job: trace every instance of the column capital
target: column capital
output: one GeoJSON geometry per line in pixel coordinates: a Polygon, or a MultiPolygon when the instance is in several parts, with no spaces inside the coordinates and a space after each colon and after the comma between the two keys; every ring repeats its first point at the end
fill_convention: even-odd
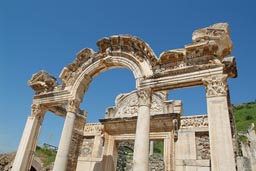
{"type": "Polygon", "coordinates": [[[47,110],[46,107],[42,106],[44,105],[38,104],[32,104],[31,107],[31,114],[33,117],[37,117],[44,114],[46,111],[47,110]]]}
{"type": "Polygon", "coordinates": [[[152,96],[152,90],[149,88],[145,89],[142,89],[137,92],[138,98],[139,106],[149,106],[151,104],[152,96]]]}
{"type": "Polygon", "coordinates": [[[67,112],[77,113],[80,105],[80,100],[76,99],[72,99],[68,101],[66,111],[67,109],[67,112]]]}
{"type": "Polygon", "coordinates": [[[209,97],[222,96],[226,96],[228,92],[228,87],[227,80],[228,76],[225,74],[226,75],[214,76],[205,78],[204,77],[202,81],[206,88],[206,96],[209,97]]]}

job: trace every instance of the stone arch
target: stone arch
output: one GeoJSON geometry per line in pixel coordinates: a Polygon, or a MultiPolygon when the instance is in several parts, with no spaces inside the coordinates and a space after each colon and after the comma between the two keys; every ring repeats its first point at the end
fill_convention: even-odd
{"type": "Polygon", "coordinates": [[[94,52],[92,49],[86,48],[82,50],[77,54],[77,58],[70,64],[63,69],[60,76],[63,82],[64,86],[68,87],[70,91],[72,98],[77,98],[82,100],[84,94],[88,87],[91,80],[96,76],[103,72],[113,68],[124,68],[128,69],[132,71],[136,81],[136,87],[138,88],[140,85],[140,81],[144,80],[144,79],[153,75],[153,68],[157,62],[157,58],[152,50],[147,43],[136,37],[124,35],[117,36],[113,36],[108,38],[104,38],[98,41],[97,44],[99,48],[99,52],[94,52]]]}
{"type": "MultiPolygon", "coordinates": [[[[127,137],[135,140],[135,145],[133,161],[134,165],[133,170],[148,171],[148,157],[150,134],[150,109],[153,105],[152,93],[169,90],[194,86],[204,85],[206,89],[206,95],[209,120],[209,135],[211,142],[211,164],[209,169],[216,170],[235,170],[234,150],[232,145],[233,139],[233,135],[231,126],[233,122],[230,99],[227,81],[228,77],[236,78],[237,72],[235,58],[225,56],[230,55],[232,48],[232,42],[229,35],[229,29],[227,23],[219,23],[202,29],[196,30],[193,35],[191,44],[187,44],[184,48],[165,51],[160,55],[158,60],[149,46],[143,41],[136,37],[125,35],[113,36],[101,39],[98,43],[99,51],[95,53],[92,49],[86,48],[79,52],[75,60],[70,64],[64,67],[60,75],[63,84],[58,84],[57,79],[44,71],[34,74],[29,82],[29,86],[35,90],[31,114],[28,118],[13,166],[13,170],[27,170],[30,166],[44,114],[48,110],[61,116],[65,117],[65,121],[53,171],[57,171],[75,167],[76,163],[71,160],[71,154],[77,156],[71,147],[78,147],[80,142],[72,142],[73,137],[79,138],[80,134],[83,135],[83,127],[86,122],[86,112],[79,108],[82,99],[92,79],[99,74],[112,68],[126,68],[132,71],[136,80],[136,84],[138,101],[138,112],[136,120],[136,132],[135,137],[127,137]]],[[[178,137],[177,135],[180,123],[180,114],[167,113],[166,117],[170,118],[165,121],[165,116],[161,120],[168,122],[172,135],[168,135],[164,136],[167,144],[166,149],[172,150],[178,137]]],[[[106,146],[109,150],[105,150],[103,161],[105,170],[111,170],[113,161],[115,154],[114,145],[115,137],[109,134],[105,134],[106,146]]],[[[100,139],[102,132],[108,130],[104,125],[96,124],[92,125],[88,124],[87,126],[90,131],[88,135],[100,139]]],[[[167,170],[175,170],[175,156],[168,155],[165,160],[168,165],[167,170]]],[[[135,124],[135,118],[131,118],[134,126],[135,124]]],[[[156,123],[159,123],[156,116],[156,123]]],[[[176,112],[174,107],[172,112],[176,112]]],[[[160,124],[165,127],[166,124],[160,124]]],[[[175,103],[171,105],[175,107],[175,103]]]]}

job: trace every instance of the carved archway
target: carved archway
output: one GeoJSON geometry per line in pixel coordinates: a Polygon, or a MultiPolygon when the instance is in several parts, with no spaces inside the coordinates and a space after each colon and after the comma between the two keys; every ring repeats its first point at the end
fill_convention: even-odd
{"type": "MultiPolygon", "coordinates": [[[[15,170],[21,170],[28,168],[32,157],[31,152],[35,151],[35,146],[45,111],[48,110],[60,116],[66,117],[59,147],[59,151],[63,151],[61,155],[57,155],[53,171],[65,170],[69,159],[70,151],[75,151],[75,149],[70,149],[71,139],[75,136],[79,136],[79,131],[73,134],[73,130],[78,130],[83,131],[83,126],[85,123],[84,112],[79,109],[80,104],[87,89],[92,79],[99,74],[107,70],[114,68],[127,68],[133,72],[136,82],[136,86],[139,105],[136,130],[135,142],[137,142],[137,149],[134,154],[137,158],[134,158],[135,163],[134,170],[147,170],[148,154],[148,148],[144,144],[149,144],[150,124],[150,111],[152,92],[162,91],[194,86],[203,85],[206,87],[207,103],[209,119],[209,132],[210,140],[218,142],[218,143],[211,142],[212,169],[222,168],[218,170],[234,170],[235,166],[232,143],[232,137],[230,129],[230,123],[229,96],[227,81],[228,76],[234,78],[237,74],[235,58],[229,56],[232,50],[232,42],[229,35],[229,26],[225,23],[220,23],[201,29],[194,31],[192,39],[192,43],[186,45],[181,49],[176,49],[163,52],[158,58],[147,44],[143,41],[136,37],[125,35],[114,36],[101,39],[97,44],[100,50],[96,52],[88,48],[84,49],[78,53],[76,59],[62,70],[60,77],[63,84],[58,84],[56,78],[43,71],[33,75],[31,80],[29,80],[29,84],[35,91],[35,95],[33,100],[32,113],[28,118],[25,130],[17,154],[14,164],[15,170]],[[225,144],[226,148],[222,149],[220,145],[225,144]],[[220,112],[215,112],[216,108],[220,112]],[[33,106],[37,107],[35,111],[33,106]],[[229,154],[225,157],[223,154],[229,154]],[[139,135],[147,135],[144,137],[139,135]]],[[[111,144],[113,140],[109,135],[109,148],[112,148],[111,144]]],[[[106,151],[106,155],[112,155],[111,151],[106,151]]],[[[177,125],[176,121],[173,125],[177,125]]],[[[69,165],[70,168],[74,167],[69,165]]]]}
{"type": "Polygon", "coordinates": [[[143,41],[136,37],[129,36],[125,35],[121,35],[117,36],[113,36],[109,38],[104,38],[97,42],[99,48],[99,52],[94,52],[92,49],[86,48],[80,51],[77,55],[77,57],[72,64],[70,64],[63,69],[60,75],[64,85],[66,87],[70,90],[70,94],[75,98],[82,100],[84,94],[92,78],[107,70],[114,68],[124,68],[128,69],[132,71],[136,81],[136,87],[139,87],[140,81],[144,79],[153,75],[153,68],[157,62],[157,58],[151,48],[143,41]]]}

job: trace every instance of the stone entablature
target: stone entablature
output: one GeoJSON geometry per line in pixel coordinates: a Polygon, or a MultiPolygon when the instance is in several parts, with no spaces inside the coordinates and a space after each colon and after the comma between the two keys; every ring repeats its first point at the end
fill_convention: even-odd
{"type": "Polygon", "coordinates": [[[185,116],[181,117],[180,122],[180,128],[191,128],[206,127],[207,129],[208,125],[208,119],[207,115],[197,115],[195,116],[185,116]]]}
{"type": "Polygon", "coordinates": [[[235,57],[225,57],[230,54],[233,46],[229,34],[229,28],[227,23],[219,23],[202,29],[197,30],[193,33],[192,44],[186,46],[182,49],[169,50],[164,52],[157,58],[153,51],[147,43],[136,37],[128,35],[119,35],[101,39],[97,44],[100,50],[96,52],[89,48],[86,48],[78,52],[76,59],[70,64],[63,68],[60,76],[62,84],[58,85],[55,78],[44,71],[34,74],[29,84],[36,92],[34,99],[35,103],[40,99],[40,103],[49,103],[54,97],[55,103],[65,103],[71,98],[79,98],[82,100],[83,95],[92,79],[100,73],[111,68],[117,68],[122,67],[127,68],[133,71],[136,81],[137,88],[151,88],[154,90],[166,90],[174,88],[179,88],[197,85],[203,85],[203,79],[207,77],[222,74],[226,74],[230,77],[237,77],[235,57]],[[180,80],[179,77],[185,78],[189,78],[180,80]]]}
{"type": "Polygon", "coordinates": [[[85,136],[94,135],[99,135],[103,133],[104,127],[102,124],[98,123],[87,123],[84,127],[84,131],[83,135],[85,136]]]}

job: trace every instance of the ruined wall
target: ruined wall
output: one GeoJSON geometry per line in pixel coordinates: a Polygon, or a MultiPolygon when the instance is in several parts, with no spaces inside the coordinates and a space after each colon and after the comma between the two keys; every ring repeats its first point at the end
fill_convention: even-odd
{"type": "Polygon", "coordinates": [[[210,147],[209,136],[208,132],[195,132],[196,144],[196,149],[197,159],[204,159],[209,160],[210,158],[210,147]]]}
{"type": "Polygon", "coordinates": [[[4,171],[8,170],[8,168],[12,165],[10,165],[14,158],[16,153],[10,153],[8,154],[1,154],[0,157],[0,171],[4,171]]]}
{"type": "Polygon", "coordinates": [[[175,161],[176,169],[177,171],[190,170],[197,170],[201,169],[206,171],[210,171],[210,147],[208,129],[208,122],[207,115],[200,115],[202,116],[197,116],[181,117],[181,121],[180,128],[178,131],[178,136],[177,140],[175,144],[175,161]]]}
{"type": "Polygon", "coordinates": [[[246,133],[238,133],[241,135],[247,137],[247,141],[243,142],[240,142],[241,154],[242,152],[241,156],[237,158],[238,171],[248,171],[252,170],[252,171],[256,170],[256,137],[254,125],[253,122],[249,127],[246,133]]]}
{"type": "MultiPolygon", "coordinates": [[[[118,156],[117,167],[116,171],[132,171],[132,163],[134,146],[134,142],[132,141],[127,141],[125,142],[120,142],[118,145],[118,156]]],[[[164,163],[163,156],[160,154],[154,154],[149,156],[149,171],[164,171],[164,163]]]]}

